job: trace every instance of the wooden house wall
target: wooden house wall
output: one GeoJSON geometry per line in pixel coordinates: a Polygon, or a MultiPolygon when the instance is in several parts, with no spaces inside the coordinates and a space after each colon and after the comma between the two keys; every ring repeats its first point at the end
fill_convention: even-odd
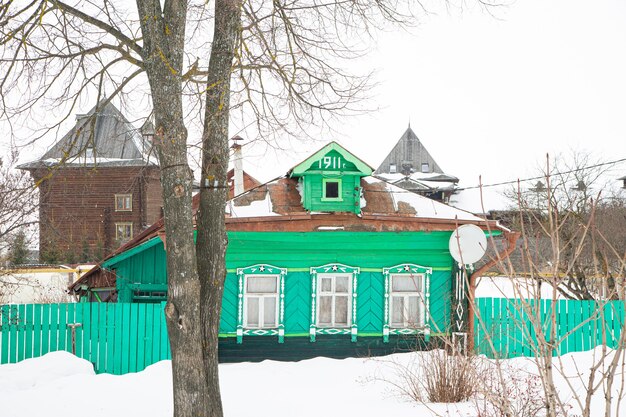
{"type": "Polygon", "coordinates": [[[304,179],[305,190],[304,194],[308,200],[304,205],[307,210],[315,212],[317,211],[324,212],[351,212],[360,213],[360,207],[355,204],[360,204],[360,193],[354,188],[360,185],[360,177],[348,175],[337,177],[341,179],[341,193],[342,201],[322,201],[321,197],[323,194],[323,175],[319,175],[309,174],[304,179]]]}
{"type": "MultiPolygon", "coordinates": [[[[154,222],[160,217],[161,197],[161,189],[158,180],[158,167],[138,167],[74,168],[64,167],[54,171],[40,170],[33,172],[33,178],[40,186],[40,251],[43,255],[49,250],[54,250],[64,256],[73,251],[76,256],[80,256],[86,243],[92,252],[98,250],[104,253],[118,246],[115,237],[115,222],[133,222],[133,234],[139,234],[145,225],[154,222]],[[115,194],[128,194],[132,193],[132,211],[115,211],[115,194]]],[[[88,259],[76,259],[84,262],[88,259]]]]}
{"type": "Polygon", "coordinates": [[[162,209],[163,204],[162,201],[162,189],[160,181],[160,174],[158,169],[153,169],[144,173],[145,191],[145,221],[143,227],[148,226],[158,221],[163,216],[162,209]]]}
{"type": "MultiPolygon", "coordinates": [[[[412,263],[433,268],[430,284],[430,302],[431,328],[434,334],[447,331],[449,321],[452,281],[452,260],[448,251],[449,232],[327,232],[229,232],[229,244],[227,252],[227,274],[224,291],[220,332],[221,336],[234,336],[237,323],[238,280],[235,269],[262,263],[288,269],[285,281],[285,336],[308,336],[311,317],[311,283],[310,268],[331,263],[339,263],[362,268],[358,280],[357,322],[360,336],[371,336],[382,335],[384,296],[382,268],[405,263],[412,263]]],[[[132,290],[137,288],[158,290],[166,285],[165,264],[165,253],[160,242],[115,264],[120,302],[132,301],[132,290]]]]}

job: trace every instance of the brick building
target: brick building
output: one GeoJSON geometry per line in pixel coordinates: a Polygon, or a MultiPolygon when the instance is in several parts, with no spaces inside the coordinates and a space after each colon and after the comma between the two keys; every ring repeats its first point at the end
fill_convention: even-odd
{"type": "Polygon", "coordinates": [[[94,107],[89,113],[76,116],[76,124],[39,159],[19,166],[20,169],[29,171],[40,191],[39,226],[40,257],[42,261],[90,261],[97,260],[137,234],[161,217],[162,201],[158,160],[152,148],[153,127],[149,124],[144,126],[143,133],[129,122],[114,105],[110,103],[97,111],[94,107]]]}

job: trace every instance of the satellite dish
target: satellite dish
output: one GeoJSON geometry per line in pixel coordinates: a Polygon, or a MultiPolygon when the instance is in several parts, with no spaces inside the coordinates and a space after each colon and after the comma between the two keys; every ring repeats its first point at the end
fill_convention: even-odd
{"type": "Polygon", "coordinates": [[[449,243],[449,248],[451,255],[458,263],[467,265],[475,263],[483,257],[486,251],[487,245],[487,239],[482,229],[476,225],[466,224],[455,229],[450,238],[449,243]]]}

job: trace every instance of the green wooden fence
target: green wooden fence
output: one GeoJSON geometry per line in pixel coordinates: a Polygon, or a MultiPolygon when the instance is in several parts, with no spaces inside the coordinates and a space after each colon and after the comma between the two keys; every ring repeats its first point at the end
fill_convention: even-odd
{"type": "Polygon", "coordinates": [[[116,304],[102,303],[48,304],[6,305],[0,307],[0,364],[15,363],[24,359],[41,356],[49,352],[63,350],[70,352],[93,363],[95,371],[99,373],[123,374],[140,371],[158,361],[171,358],[162,304],[120,303],[116,304]]]}
{"type": "MultiPolygon", "coordinates": [[[[120,303],[79,303],[75,304],[37,304],[0,306],[0,364],[17,362],[58,350],[71,352],[93,363],[96,373],[122,374],[139,371],[158,361],[171,358],[162,304],[120,303]]],[[[510,358],[520,356],[533,356],[537,354],[537,341],[544,334],[554,354],[588,350],[604,342],[610,347],[616,347],[624,324],[624,301],[615,301],[603,303],[591,301],[553,300],[518,300],[485,298],[478,299],[475,318],[475,344],[477,351],[490,357],[510,358]],[[554,340],[550,340],[552,326],[556,326],[554,340]]]]}
{"type": "Polygon", "coordinates": [[[541,354],[541,346],[555,355],[588,350],[604,343],[613,349],[617,346],[625,321],[624,316],[625,310],[623,301],[610,301],[606,302],[567,300],[532,300],[485,298],[476,300],[477,307],[474,319],[475,327],[474,340],[477,351],[490,357],[509,358],[521,356],[533,356],[541,354]]]}

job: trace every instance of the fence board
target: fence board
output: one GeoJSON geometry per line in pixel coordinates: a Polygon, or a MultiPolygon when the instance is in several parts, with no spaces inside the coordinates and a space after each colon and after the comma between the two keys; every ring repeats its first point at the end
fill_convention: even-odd
{"type": "Polygon", "coordinates": [[[34,306],[31,304],[27,305],[26,304],[25,325],[25,359],[33,358],[33,310],[34,306]]]}
{"type": "Polygon", "coordinates": [[[115,331],[114,332],[114,341],[113,345],[115,353],[113,361],[113,374],[122,374],[122,342],[123,320],[123,304],[117,303],[114,308],[115,313],[114,314],[115,331]]]}
{"type": "Polygon", "coordinates": [[[106,340],[106,362],[105,373],[114,373],[115,333],[115,315],[117,310],[114,308],[108,308],[105,303],[104,305],[106,309],[106,328],[104,336],[104,340],[106,340]]]}
{"type": "Polygon", "coordinates": [[[137,343],[137,358],[136,369],[144,369],[146,365],[144,361],[145,355],[144,353],[146,344],[145,335],[145,322],[146,310],[147,304],[138,304],[137,327],[137,338],[136,336],[137,343]]]}
{"type": "Polygon", "coordinates": [[[611,301],[605,302],[570,300],[560,300],[555,302],[551,300],[509,300],[509,308],[504,310],[501,306],[506,301],[497,299],[478,299],[476,305],[477,314],[490,332],[497,352],[492,351],[484,341],[489,338],[484,332],[480,323],[475,320],[477,331],[475,337],[477,352],[492,357],[498,356],[502,358],[519,356],[518,350],[525,356],[533,356],[540,353],[538,349],[538,331],[542,332],[546,340],[554,343],[553,355],[592,349],[606,341],[607,346],[616,348],[624,324],[625,306],[623,301],[611,301]],[[552,326],[556,326],[553,341],[551,332],[552,326]],[[518,345],[518,339],[522,339],[521,346],[518,345]],[[554,308],[555,317],[551,317],[554,308]]]}
{"type": "Polygon", "coordinates": [[[0,329],[1,333],[0,337],[2,350],[0,353],[0,359],[1,363],[9,363],[9,349],[7,348],[9,345],[9,315],[9,305],[5,305],[0,308],[0,329]]]}
{"type": "Polygon", "coordinates": [[[130,324],[129,328],[130,332],[129,343],[129,372],[137,372],[138,369],[137,364],[137,347],[138,349],[137,336],[138,316],[139,304],[135,303],[130,305],[131,310],[130,319],[130,324]]]}
{"type": "Polygon", "coordinates": [[[153,358],[153,346],[155,343],[153,331],[154,329],[153,324],[153,320],[155,313],[154,304],[148,304],[147,309],[145,321],[145,343],[146,347],[144,351],[145,352],[145,356],[144,360],[147,365],[154,363],[153,358]]]}
{"type": "Polygon", "coordinates": [[[171,358],[162,304],[143,304],[70,303],[66,304],[37,304],[0,306],[0,363],[14,363],[24,359],[41,356],[48,352],[59,350],[72,351],[72,341],[77,356],[92,362],[96,371],[117,374],[139,371],[160,360],[171,358]],[[74,338],[70,325],[81,324],[75,330],[74,338]]]}
{"type": "Polygon", "coordinates": [[[559,300],[557,305],[558,323],[558,329],[557,333],[558,341],[558,353],[563,354],[567,353],[567,322],[568,307],[567,300],[559,300]]]}
{"type": "Polygon", "coordinates": [[[25,349],[26,327],[26,305],[18,305],[18,311],[19,323],[17,327],[17,355],[18,361],[25,359],[25,349]]]}
{"type": "Polygon", "coordinates": [[[18,355],[17,346],[17,330],[19,326],[19,321],[20,321],[17,310],[17,306],[10,306],[9,317],[10,326],[9,333],[9,346],[11,350],[10,353],[10,361],[13,363],[17,362],[18,355]]]}
{"type": "Polygon", "coordinates": [[[107,312],[107,308],[106,303],[93,303],[98,306],[98,315],[99,319],[98,328],[98,365],[99,369],[106,370],[107,362],[107,346],[108,342],[107,337],[107,325],[108,321],[107,312]]]}
{"type": "MultiPolygon", "coordinates": [[[[66,304],[0,306],[0,363],[14,363],[23,359],[41,356],[50,351],[61,350],[72,351],[72,331],[68,325],[81,324],[75,331],[75,347],[76,355],[92,362],[96,371],[120,374],[139,371],[160,360],[171,358],[164,312],[164,304],[141,304],[72,303],[66,304]]],[[[537,349],[537,332],[540,328],[549,340],[551,326],[555,326],[555,348],[552,354],[563,354],[592,348],[606,341],[607,346],[616,348],[624,323],[624,301],[605,302],[561,300],[556,302],[540,300],[477,299],[475,313],[475,344],[477,351],[490,357],[534,356],[537,349]],[[556,314],[554,322],[550,321],[553,308],[556,314]],[[537,319],[541,325],[536,328],[532,325],[537,319]]]]}
{"type": "Polygon", "coordinates": [[[121,337],[121,354],[122,358],[121,367],[121,374],[125,374],[129,372],[129,362],[130,352],[129,348],[130,334],[130,315],[131,313],[130,304],[126,303],[123,306],[122,324],[121,326],[122,330],[121,337]]]}

